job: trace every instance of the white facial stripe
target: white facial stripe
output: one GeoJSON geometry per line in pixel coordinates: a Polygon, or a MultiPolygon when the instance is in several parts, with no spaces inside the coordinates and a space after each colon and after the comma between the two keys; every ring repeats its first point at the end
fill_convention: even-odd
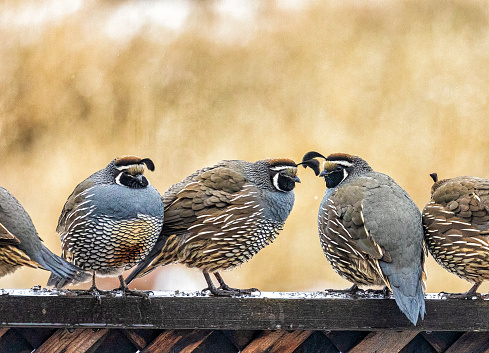
{"type": "Polygon", "coordinates": [[[121,171],[136,167],[137,166],[142,165],[144,169],[144,164],[131,164],[133,165],[120,166],[116,167],[116,169],[121,171]]]}
{"type": "MultiPolygon", "coordinates": [[[[120,180],[123,173],[122,172],[118,174],[115,179],[116,184],[123,186],[127,186],[123,184],[122,184],[120,180]]],[[[147,180],[148,184],[147,186],[150,186],[151,184],[149,180],[150,179],[144,178],[147,180]]]]}
{"type": "Polygon", "coordinates": [[[278,173],[276,173],[272,180],[273,180],[273,185],[277,190],[282,191],[284,190],[281,190],[278,184],[278,179],[280,174],[278,173]]]}
{"type": "Polygon", "coordinates": [[[290,168],[294,168],[291,166],[277,166],[275,167],[271,167],[270,170],[274,171],[278,171],[285,170],[290,168]]]}
{"type": "Polygon", "coordinates": [[[343,176],[344,174],[342,181],[344,181],[348,176],[348,171],[347,173],[346,169],[343,169],[343,176]]]}
{"type": "Polygon", "coordinates": [[[115,178],[116,184],[123,186],[120,181],[120,179],[122,175],[122,173],[119,173],[116,178],[116,180],[115,178]]]}
{"type": "Polygon", "coordinates": [[[327,165],[340,165],[346,168],[354,166],[353,165],[353,164],[349,162],[340,160],[341,161],[331,161],[325,160],[322,165],[322,168],[325,169],[327,165]]]}
{"type": "Polygon", "coordinates": [[[353,165],[352,163],[345,161],[332,161],[332,163],[338,164],[343,166],[346,167],[352,167],[353,165]]]}

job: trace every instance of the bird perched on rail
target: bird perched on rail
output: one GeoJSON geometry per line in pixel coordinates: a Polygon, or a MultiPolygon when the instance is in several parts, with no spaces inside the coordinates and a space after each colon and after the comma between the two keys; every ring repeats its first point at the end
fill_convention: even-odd
{"type": "Polygon", "coordinates": [[[325,255],[336,272],[341,276],[354,284],[352,290],[360,286],[387,286],[393,292],[397,305],[412,323],[416,325],[419,315],[423,318],[425,313],[425,305],[424,298],[425,282],[423,240],[423,228],[419,210],[406,192],[387,175],[373,171],[367,162],[359,157],[341,153],[332,154],[326,157],[317,152],[309,152],[303,158],[302,165],[313,169],[317,175],[325,179],[327,189],[321,203],[318,216],[319,237],[325,255]],[[325,158],[322,172],[320,173],[318,158],[325,158]]]}
{"type": "Polygon", "coordinates": [[[231,289],[220,276],[219,271],[231,269],[249,260],[260,250],[273,241],[283,226],[294,204],[294,196],[293,189],[298,181],[296,163],[288,159],[266,159],[252,163],[240,160],[225,160],[213,166],[204,168],[195,172],[182,181],[170,187],[162,196],[165,207],[165,220],[159,240],[147,258],[143,260],[127,278],[127,283],[150,272],[159,266],[163,266],[172,263],[179,263],[202,270],[208,286],[208,290],[214,295],[226,296],[248,294],[257,289],[231,289]],[[209,275],[213,273],[220,285],[217,289],[209,275]]]}
{"type": "MultiPolygon", "coordinates": [[[[144,175],[145,168],[154,171],[154,164],[150,159],[133,156],[123,156],[113,160],[103,169],[93,174],[77,185],[65,204],[58,222],[57,231],[61,239],[64,258],[92,274],[92,284],[91,291],[99,297],[95,282],[95,276],[119,276],[122,291],[130,292],[122,276],[123,271],[132,267],[143,259],[155,244],[162,227],[164,213],[161,196],[144,175]]],[[[59,286],[64,283],[52,275],[47,285],[59,286]]]]}
{"type": "Polygon", "coordinates": [[[35,268],[39,268],[50,271],[67,283],[81,281],[89,277],[89,274],[85,273],[79,268],[69,263],[51,252],[42,242],[29,215],[15,197],[8,191],[0,186],[0,278],[12,272],[23,266],[35,268]]]}
{"type": "Polygon", "coordinates": [[[423,211],[423,222],[425,229],[425,241],[434,259],[444,268],[473,284],[472,288],[464,294],[450,294],[449,297],[463,298],[477,295],[477,289],[484,280],[489,280],[489,180],[470,176],[463,176],[450,179],[438,180],[437,173],[430,174],[434,181],[431,191],[431,200],[425,207],[423,211]]]}

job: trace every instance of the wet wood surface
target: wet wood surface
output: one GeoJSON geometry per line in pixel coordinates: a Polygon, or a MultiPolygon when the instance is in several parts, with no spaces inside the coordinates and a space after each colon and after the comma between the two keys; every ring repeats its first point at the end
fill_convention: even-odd
{"type": "MultiPolygon", "coordinates": [[[[290,293],[266,292],[250,297],[236,297],[230,298],[205,296],[197,292],[180,292],[156,291],[151,293],[148,299],[134,296],[124,297],[120,294],[107,293],[99,300],[89,295],[66,291],[61,292],[42,290],[4,290],[0,295],[0,327],[103,328],[154,329],[178,329],[201,330],[213,329],[226,330],[333,330],[380,331],[384,330],[403,331],[489,331],[489,300],[468,300],[444,299],[437,295],[427,295],[426,304],[427,313],[424,320],[419,320],[417,327],[413,326],[399,310],[394,299],[371,295],[356,297],[339,293],[290,293]]],[[[138,337],[132,339],[137,343],[138,337]]]]}

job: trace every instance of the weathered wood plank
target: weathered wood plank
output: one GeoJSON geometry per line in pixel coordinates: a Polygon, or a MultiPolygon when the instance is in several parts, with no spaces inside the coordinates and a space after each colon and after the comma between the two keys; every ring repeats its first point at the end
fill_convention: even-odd
{"type": "Polygon", "coordinates": [[[254,339],[260,334],[260,331],[254,330],[224,330],[222,332],[239,351],[241,351],[254,339]]]}
{"type": "Polygon", "coordinates": [[[174,347],[174,352],[185,353],[191,353],[199,347],[213,332],[212,330],[193,330],[183,336],[177,343],[174,347]]]}
{"type": "Polygon", "coordinates": [[[338,348],[340,352],[347,352],[366,337],[370,333],[363,331],[327,331],[322,333],[338,348]]]}
{"type": "Polygon", "coordinates": [[[286,333],[285,331],[266,331],[250,343],[242,352],[243,353],[271,352],[271,347],[281,340],[286,333]]]}
{"type": "Polygon", "coordinates": [[[134,330],[124,330],[124,333],[128,338],[136,347],[136,348],[140,350],[144,348],[148,345],[148,343],[145,339],[145,338],[140,335],[134,330]]]}
{"type": "Polygon", "coordinates": [[[445,352],[447,348],[451,346],[456,340],[458,340],[463,333],[459,332],[422,332],[420,333],[427,342],[439,353],[445,352]]]}
{"type": "Polygon", "coordinates": [[[197,293],[154,292],[148,300],[138,297],[107,296],[102,298],[101,304],[91,296],[74,296],[69,292],[60,293],[45,291],[28,291],[10,290],[8,295],[0,295],[0,327],[126,328],[143,329],[209,329],[232,330],[350,330],[379,331],[384,330],[407,331],[489,331],[489,300],[443,300],[435,295],[429,295],[426,301],[427,314],[424,321],[420,320],[417,327],[413,326],[399,310],[393,299],[369,298],[354,299],[347,296],[318,293],[262,293],[261,296],[229,298],[203,296],[197,293]]]}
{"type": "Polygon", "coordinates": [[[366,352],[389,353],[398,352],[408,344],[418,333],[414,331],[403,331],[401,332],[385,331],[379,332],[372,332],[365,337],[362,341],[349,351],[349,353],[362,353],[366,352]]]}
{"type": "Polygon", "coordinates": [[[298,330],[289,332],[285,331],[271,331],[265,332],[263,336],[259,337],[250,343],[241,353],[257,353],[261,352],[278,353],[292,353],[311,335],[312,331],[302,331],[298,330]]]}
{"type": "Polygon", "coordinates": [[[175,330],[167,330],[158,336],[157,338],[141,351],[141,353],[169,353],[173,351],[173,346],[182,338],[183,334],[175,330]]]}
{"type": "Polygon", "coordinates": [[[476,353],[489,353],[489,333],[485,332],[468,332],[464,334],[447,349],[445,353],[469,352],[476,353]]]}
{"type": "Polygon", "coordinates": [[[91,329],[77,329],[71,332],[65,329],[61,329],[56,332],[37,349],[35,353],[84,353],[97,343],[97,341],[107,334],[108,330],[106,329],[95,330],[91,329]]]}

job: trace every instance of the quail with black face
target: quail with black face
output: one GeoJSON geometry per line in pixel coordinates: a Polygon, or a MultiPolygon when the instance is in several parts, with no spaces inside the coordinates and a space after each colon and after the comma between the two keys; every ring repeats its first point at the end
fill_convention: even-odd
{"type": "Polygon", "coordinates": [[[74,265],[69,263],[51,252],[42,242],[29,215],[15,197],[8,191],[0,186],[0,278],[14,271],[23,266],[35,268],[39,268],[50,271],[55,275],[62,279],[65,283],[70,283],[84,280],[90,276],[74,265]]]}
{"type": "Polygon", "coordinates": [[[128,283],[137,277],[143,276],[158,267],[173,263],[179,263],[202,270],[211,294],[227,296],[251,293],[254,289],[236,289],[228,287],[218,272],[236,267],[249,260],[260,250],[273,241],[283,226],[294,204],[294,187],[298,181],[296,163],[288,159],[266,159],[252,163],[240,160],[225,160],[211,167],[204,168],[195,172],[182,181],[170,187],[163,195],[165,210],[165,221],[159,240],[147,258],[136,267],[127,279],[128,283]],[[220,285],[217,289],[209,275],[213,273],[220,285]]]}
{"type": "Polygon", "coordinates": [[[436,173],[431,174],[434,181],[431,191],[431,201],[423,208],[423,223],[425,230],[425,240],[431,254],[440,265],[448,271],[455,274],[473,284],[472,288],[466,293],[456,293],[448,294],[449,297],[464,298],[478,295],[477,290],[483,281],[489,280],[489,180],[471,176],[462,176],[450,179],[438,180],[436,173]]]}
{"type": "Polygon", "coordinates": [[[316,152],[309,152],[303,158],[302,164],[306,167],[310,167],[325,180],[327,189],[320,206],[318,217],[318,225],[320,241],[325,255],[336,272],[356,286],[386,286],[392,290],[398,307],[415,326],[419,316],[424,317],[425,311],[424,293],[425,285],[423,238],[423,229],[419,210],[406,192],[387,175],[373,171],[367,162],[359,157],[341,153],[332,154],[326,157],[316,152]],[[318,157],[325,159],[322,172],[320,172],[318,157]]]}
{"type": "MultiPolygon", "coordinates": [[[[164,213],[161,196],[144,175],[145,168],[154,171],[154,164],[150,159],[133,156],[123,156],[113,160],[103,169],[93,174],[78,185],[68,199],[65,204],[58,222],[57,231],[62,241],[63,257],[83,269],[92,273],[92,290],[96,292],[95,276],[119,276],[122,291],[129,291],[121,273],[137,264],[147,255],[154,245],[161,231],[164,213]]],[[[60,285],[60,279],[52,276],[47,285],[60,285]]]]}

